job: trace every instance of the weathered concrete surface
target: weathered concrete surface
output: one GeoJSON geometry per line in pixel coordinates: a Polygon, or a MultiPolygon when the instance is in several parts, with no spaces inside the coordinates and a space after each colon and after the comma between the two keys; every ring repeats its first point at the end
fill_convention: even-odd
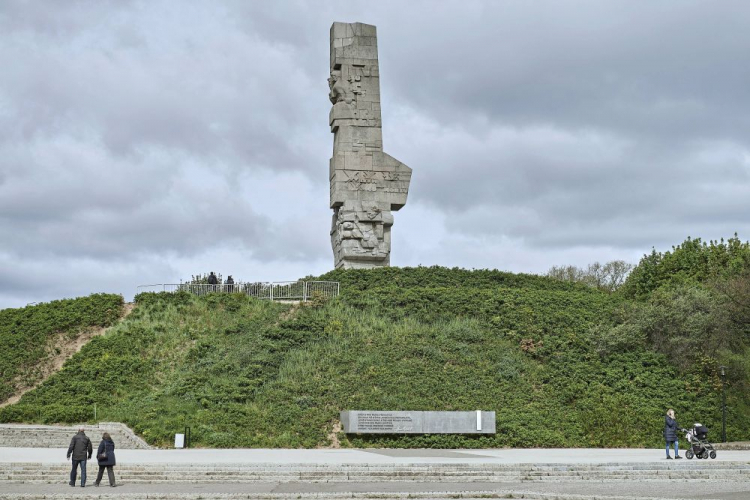
{"type": "MultiPolygon", "coordinates": [[[[595,464],[626,463],[639,464],[650,463],[671,464],[676,467],[682,464],[730,462],[750,463],[750,451],[721,451],[715,460],[665,460],[663,449],[528,449],[509,448],[505,449],[448,450],[432,449],[226,449],[146,450],[117,449],[117,462],[126,463],[221,464],[417,464],[444,463],[491,464],[595,464]]],[[[56,454],[52,450],[41,448],[0,448],[0,463],[65,463],[67,445],[56,454]]]]}
{"type": "Polygon", "coordinates": [[[381,499],[402,498],[447,499],[464,498],[520,498],[535,500],[682,500],[686,499],[721,500],[747,500],[750,496],[750,485],[746,482],[721,482],[650,481],[641,483],[613,481],[604,482],[550,483],[463,483],[459,482],[433,484],[427,483],[264,483],[246,484],[200,484],[180,483],[155,485],[151,484],[123,484],[116,488],[102,487],[71,488],[63,482],[59,485],[6,485],[0,492],[0,500],[21,499],[109,498],[182,500],[224,498],[230,499],[251,498],[272,498],[276,499],[295,498],[376,498],[381,499]]]}
{"type": "Polygon", "coordinates": [[[369,268],[390,265],[392,213],[406,204],[412,169],[383,152],[377,35],[375,26],[359,23],[334,22],[330,31],[330,61],[329,96],[332,106],[329,117],[329,122],[334,138],[333,155],[330,161],[330,206],[334,211],[330,233],[336,268],[369,268]]]}
{"type": "Polygon", "coordinates": [[[495,434],[495,411],[376,411],[348,410],[340,412],[340,418],[345,433],[372,434],[495,434]]]}
{"type": "Polygon", "coordinates": [[[699,499],[745,500],[750,498],[750,451],[725,451],[715,460],[664,460],[662,449],[525,449],[435,450],[404,449],[339,450],[120,450],[115,471],[118,488],[90,486],[96,466],[89,467],[89,486],[72,488],[67,485],[68,462],[63,459],[66,451],[32,448],[0,448],[0,500],[86,498],[161,499],[276,498],[519,498],[552,500],[699,499]],[[25,470],[31,480],[41,484],[13,482],[13,476],[25,470]]]}

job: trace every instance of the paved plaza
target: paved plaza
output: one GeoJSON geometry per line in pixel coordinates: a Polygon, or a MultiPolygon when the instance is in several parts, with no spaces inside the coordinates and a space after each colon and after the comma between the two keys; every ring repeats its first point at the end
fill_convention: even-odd
{"type": "MultiPolygon", "coordinates": [[[[376,464],[380,463],[415,464],[446,463],[491,464],[520,464],[533,463],[592,464],[666,462],[664,449],[489,449],[467,450],[419,449],[194,449],[150,450],[118,449],[116,453],[118,463],[248,464],[376,464]]],[[[0,463],[20,462],[43,463],[65,462],[65,449],[58,450],[43,448],[0,448],[0,463]]],[[[716,460],[684,460],[683,464],[728,461],[750,462],[750,450],[719,450],[716,460]]]]}

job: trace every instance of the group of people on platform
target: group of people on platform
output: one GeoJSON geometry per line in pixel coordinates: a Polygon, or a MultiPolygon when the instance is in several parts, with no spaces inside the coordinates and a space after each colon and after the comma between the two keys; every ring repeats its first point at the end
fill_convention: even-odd
{"type": "MultiPolygon", "coordinates": [[[[228,285],[225,287],[225,291],[232,292],[233,290],[234,280],[230,274],[225,281],[224,285],[228,285]]],[[[218,278],[212,270],[208,277],[208,285],[220,285],[218,278]]]]}
{"type": "MultiPolygon", "coordinates": [[[[69,484],[71,486],[76,486],[77,472],[79,466],[81,471],[81,487],[85,487],[86,481],[86,468],[87,460],[92,458],[93,447],[90,439],[85,435],[85,431],[82,426],[78,432],[71,440],[67,453],[67,458],[72,460],[72,467],[69,484]]],[[[109,484],[112,488],[116,486],[113,468],[116,464],[115,455],[115,445],[109,433],[104,432],[100,443],[98,447],[96,456],[99,468],[96,480],[94,486],[99,486],[102,479],[104,470],[107,469],[109,484]]]]}

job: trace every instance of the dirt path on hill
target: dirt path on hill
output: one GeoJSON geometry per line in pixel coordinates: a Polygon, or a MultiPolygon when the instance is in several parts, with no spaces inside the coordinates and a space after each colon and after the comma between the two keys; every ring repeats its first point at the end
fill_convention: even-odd
{"type": "MultiPolygon", "coordinates": [[[[35,382],[29,386],[21,386],[17,390],[10,398],[0,403],[0,408],[17,403],[25,393],[38,387],[52,375],[62,369],[63,365],[68,359],[81,350],[83,346],[95,337],[102,335],[112,327],[95,327],[84,330],[76,339],[72,340],[67,339],[67,335],[63,333],[58,334],[55,338],[51,340],[49,352],[54,353],[41,361],[39,366],[35,367],[36,372],[39,376],[35,382]]],[[[135,307],[135,303],[125,303],[123,309],[123,313],[118,323],[122,321],[132,312],[135,307]]]]}
{"type": "Polygon", "coordinates": [[[331,432],[327,435],[330,442],[330,444],[326,446],[319,446],[318,449],[340,449],[341,447],[338,437],[338,433],[341,432],[342,428],[341,422],[336,419],[333,423],[331,432]]]}

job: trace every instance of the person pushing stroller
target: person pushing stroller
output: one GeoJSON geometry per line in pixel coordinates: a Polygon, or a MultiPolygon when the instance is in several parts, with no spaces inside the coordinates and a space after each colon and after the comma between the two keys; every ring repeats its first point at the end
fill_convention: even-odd
{"type": "Polygon", "coordinates": [[[678,430],[681,430],[675,418],[675,414],[673,409],[668,409],[665,418],[665,426],[663,434],[666,442],[666,459],[673,459],[670,455],[670,447],[673,442],[675,459],[679,459],[683,458],[679,454],[679,448],[677,434],[678,430]]]}

